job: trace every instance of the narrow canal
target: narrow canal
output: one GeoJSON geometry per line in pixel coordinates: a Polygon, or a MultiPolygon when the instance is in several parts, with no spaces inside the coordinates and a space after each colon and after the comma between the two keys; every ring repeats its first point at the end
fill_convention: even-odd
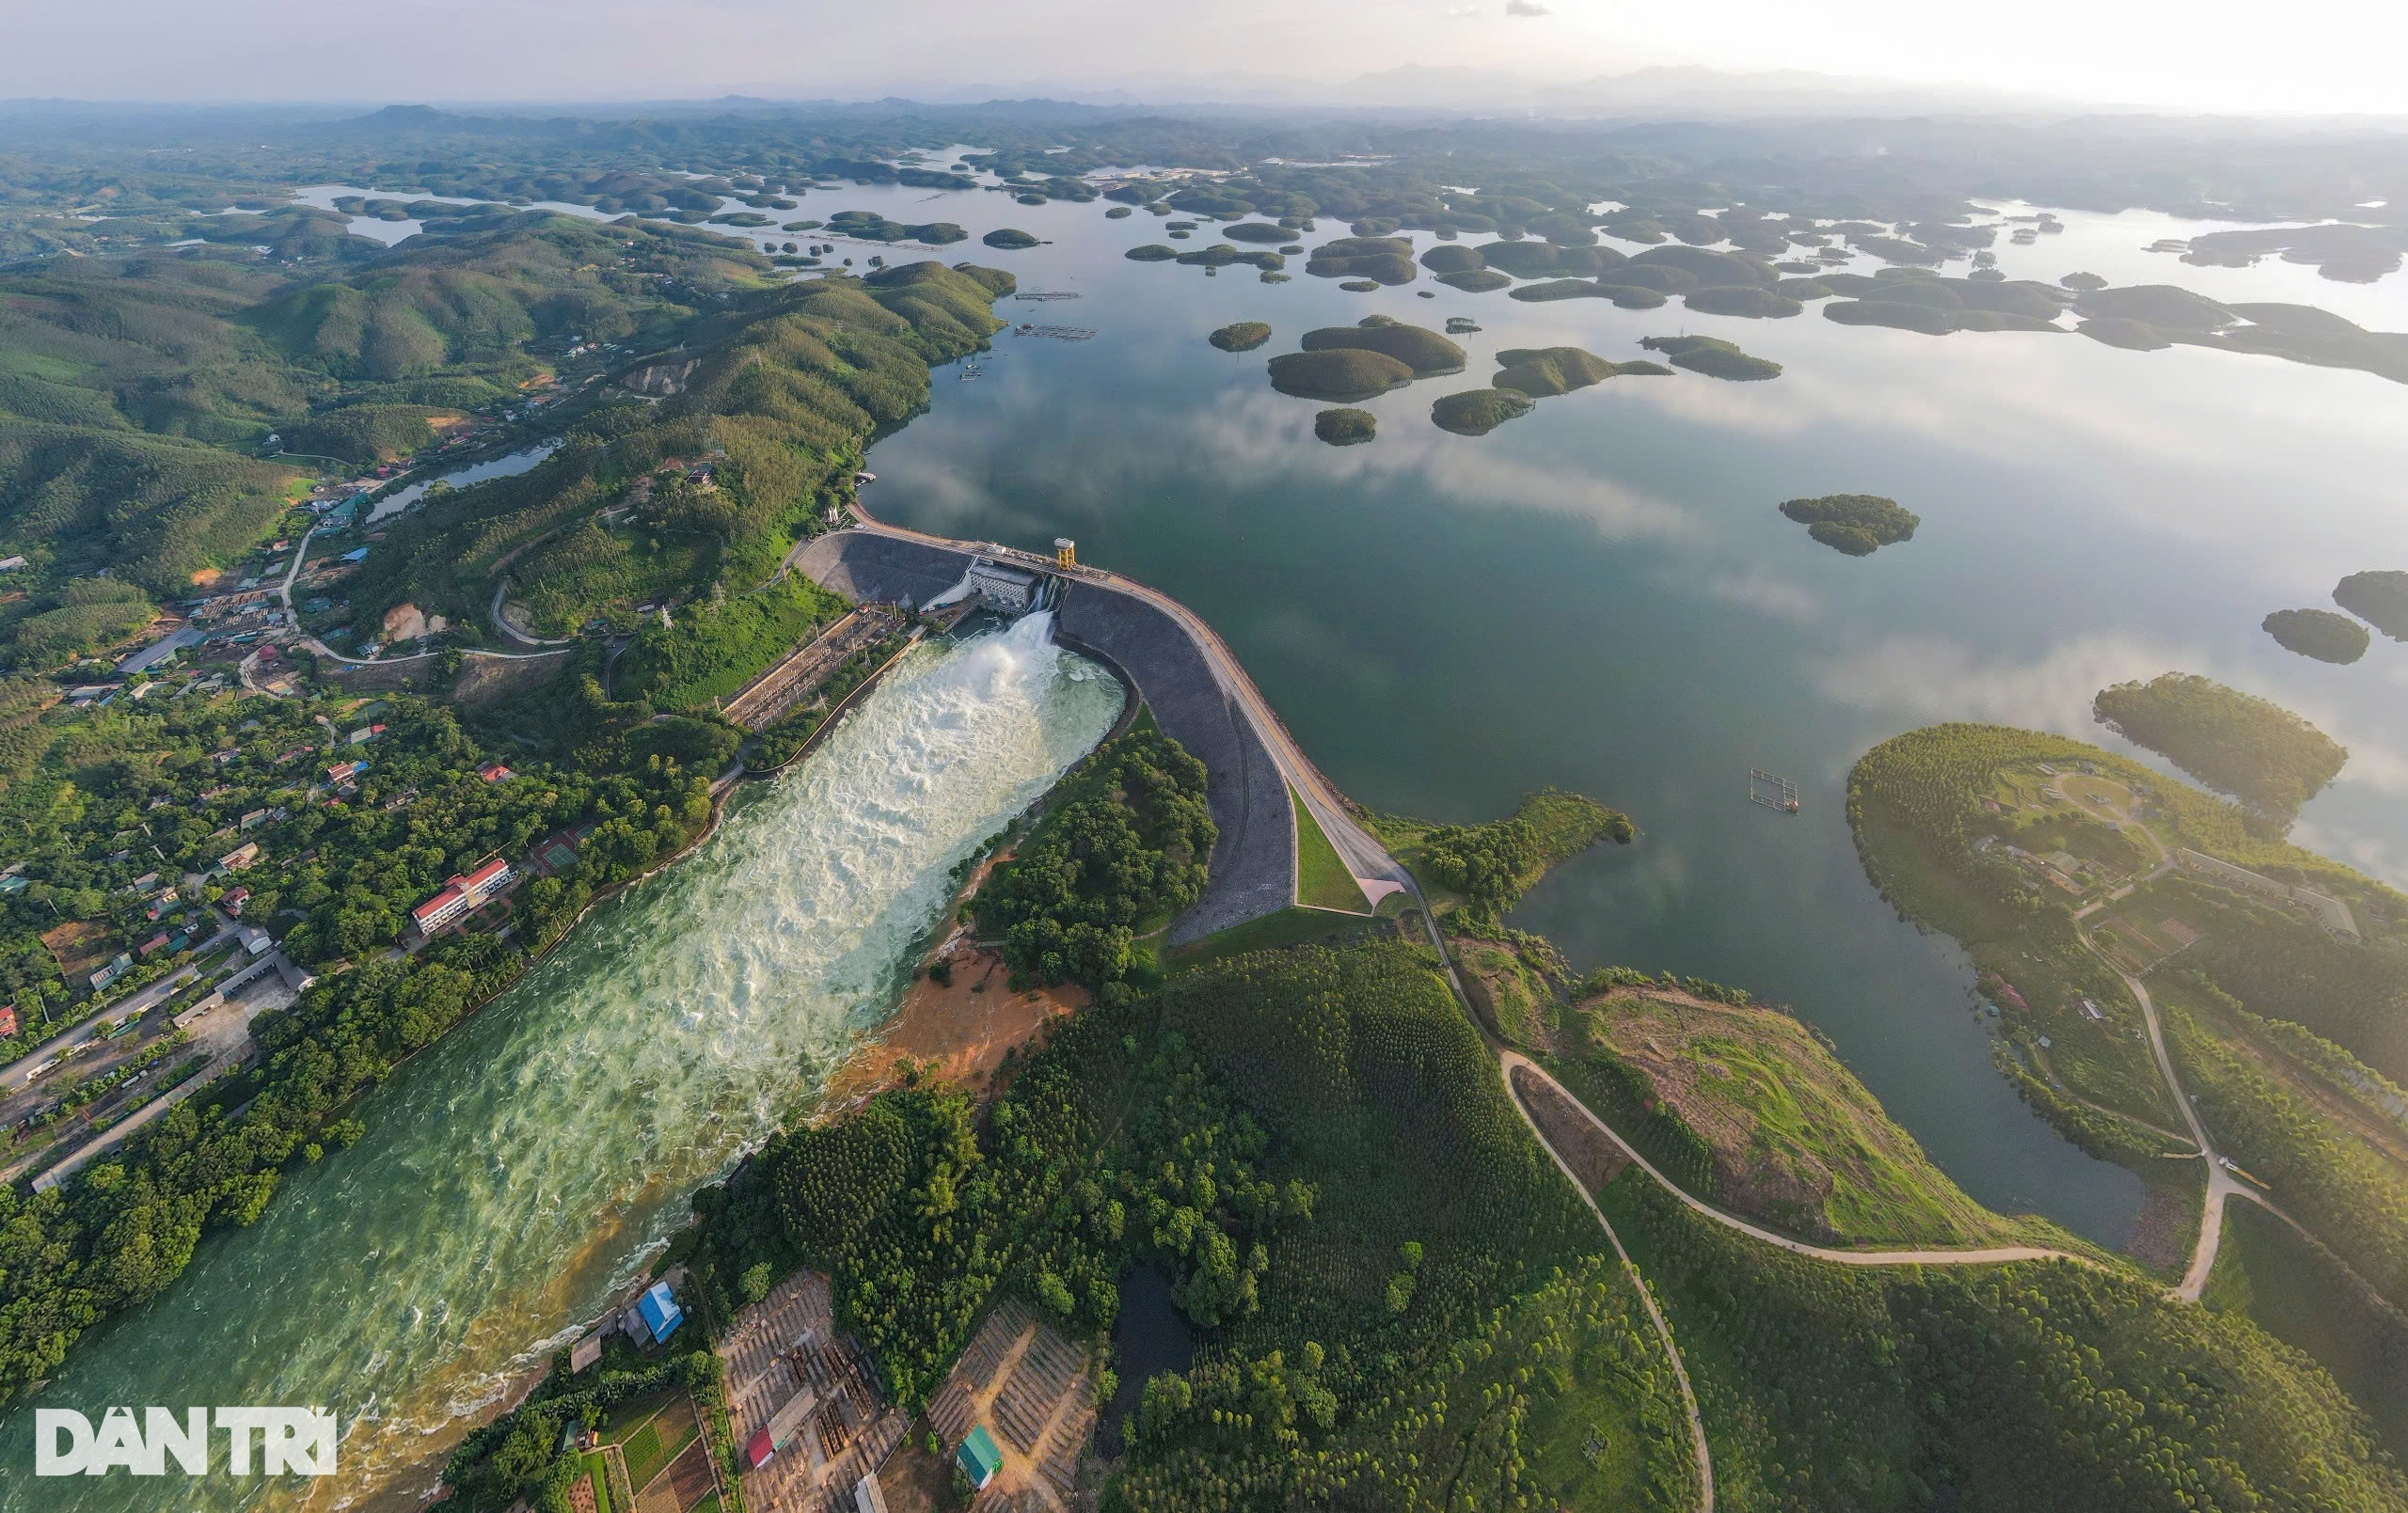
{"type": "Polygon", "coordinates": [[[1050,640],[1050,616],[1030,616],[1007,631],[914,651],[811,759],[779,781],[739,790],[720,829],[697,854],[594,912],[553,957],[365,1101],[366,1138],[351,1152],[293,1173],[256,1227],[213,1237],[169,1294],[83,1342],[62,1377],[0,1426],[0,1509],[418,1506],[460,1432],[630,1281],[685,1214],[687,1196],[811,1098],[846,1046],[895,1001],[919,939],[947,906],[952,871],[1104,734],[1120,708],[1117,684],[1050,640]],[[342,1420],[341,1474],[321,1485],[266,1489],[228,1476],[33,1480],[31,1407],[75,1407],[96,1421],[112,1405],[329,1405],[342,1420]]]}

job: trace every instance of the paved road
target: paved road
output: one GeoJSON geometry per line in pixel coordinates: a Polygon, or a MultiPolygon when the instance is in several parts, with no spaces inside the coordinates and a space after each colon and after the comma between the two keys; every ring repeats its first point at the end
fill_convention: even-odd
{"type": "Polygon", "coordinates": [[[2183,1300],[2195,1301],[2202,1296],[2218,1253],[2226,1199],[2237,1192],[2256,1197],[2223,1163],[2179,1080],[2170,1058],[2152,998],[2138,978],[2124,970],[2095,945],[2085,928],[2077,922],[2077,932],[2083,944],[2117,973],[2142,1010],[2152,1052],[2161,1075],[2205,1163],[2208,1180],[2199,1232],[2191,1261],[2174,1293],[2183,1300]]]}
{"type": "Polygon", "coordinates": [[[1613,1227],[1579,1176],[1547,1141],[1532,1114],[1510,1087],[1511,1064],[1503,1068],[1508,1080],[1508,1098],[1595,1219],[1638,1293],[1671,1363],[1687,1418],[1694,1460],[1700,1479],[1702,1513],[1715,1513],[1716,1493],[1710,1450],[1699,1404],[1684,1362],[1653,1293],[1613,1227]]]}
{"type": "Polygon", "coordinates": [[[0,1092],[13,1092],[31,1084],[40,1064],[57,1052],[79,1047],[93,1039],[103,1019],[119,1023],[129,1013],[137,1015],[146,1013],[198,974],[199,957],[234,938],[234,926],[221,918],[219,930],[194,950],[196,962],[139,989],[123,1000],[35,1047],[0,1071],[0,1092]]]}
{"type": "MultiPolygon", "coordinates": [[[[37,1191],[56,1186],[77,1171],[249,1059],[255,1048],[250,1037],[250,1026],[261,1014],[291,1004],[298,996],[292,980],[298,973],[280,952],[255,964],[271,969],[231,998],[221,1002],[192,1022],[190,1049],[212,1056],[210,1063],[199,1071],[42,1171],[33,1183],[37,1191]]],[[[11,1163],[0,1175],[0,1180],[11,1181],[55,1153],[46,1152],[11,1163]]]]}
{"type": "Polygon", "coordinates": [[[2040,1260],[2068,1260],[2096,1268],[2099,1263],[2090,1257],[2055,1248],[2023,1245],[1964,1248],[1917,1248],[1877,1250],[1851,1250],[1819,1246],[1782,1236],[1708,1205],[1668,1178],[1611,1127],[1540,1067],[1520,1053],[1500,1048],[1497,1052],[1510,1096],[1513,1095],[1510,1078],[1518,1068],[1555,1088],[1590,1125],[1609,1138],[1624,1154],[1659,1185],[1693,1211],[1723,1226],[1791,1253],[1838,1264],[1864,1267],[1999,1264],[2040,1260]]]}
{"type": "Polygon", "coordinates": [[[508,578],[498,574],[489,607],[489,619],[505,638],[517,645],[530,648],[558,647],[574,644],[574,638],[547,638],[534,637],[519,629],[506,616],[504,607],[508,578]]]}
{"type": "MultiPolygon", "coordinates": [[[[292,604],[292,589],[305,564],[307,547],[318,526],[313,523],[295,545],[293,559],[278,589],[280,601],[298,642],[320,657],[350,667],[395,665],[442,655],[441,652],[424,652],[406,656],[384,658],[372,662],[341,654],[301,628],[292,604]]],[[[539,647],[569,645],[571,641],[535,641],[513,632],[499,615],[500,587],[497,587],[494,619],[505,635],[521,643],[539,647]]],[[[558,654],[547,651],[507,653],[466,648],[466,655],[516,659],[558,654]]]]}

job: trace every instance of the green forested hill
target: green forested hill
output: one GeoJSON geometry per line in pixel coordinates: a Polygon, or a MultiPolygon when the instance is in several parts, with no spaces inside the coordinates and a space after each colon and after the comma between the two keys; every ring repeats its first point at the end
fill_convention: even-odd
{"type": "Polygon", "coordinates": [[[904,421],[927,401],[929,366],[974,352],[1000,324],[989,307],[1014,281],[996,270],[925,262],[886,269],[863,281],[836,276],[752,293],[689,327],[676,391],[656,402],[602,402],[568,431],[562,449],[543,467],[401,518],[353,591],[363,619],[404,598],[463,619],[479,613],[493,573],[562,576],[553,543],[575,542],[575,584],[547,582],[547,631],[573,629],[591,614],[618,614],[640,600],[673,599],[682,607],[668,625],[628,619],[639,638],[620,662],[613,691],[630,691],[668,709],[732,694],[776,652],[788,648],[823,607],[814,595],[768,587],[793,535],[856,465],[860,447],[877,428],[904,421]],[[707,489],[655,473],[670,458],[690,463],[708,455],[713,472],[707,489]],[[626,528],[607,532],[585,524],[606,506],[628,510],[626,528]]]}
{"type": "MultiPolygon", "coordinates": [[[[627,340],[672,331],[732,292],[765,282],[766,265],[732,244],[670,229],[608,227],[531,213],[454,236],[418,238],[390,252],[282,262],[219,246],[149,250],[129,258],[54,258],[0,276],[0,547],[36,557],[59,576],[107,569],[162,599],[184,593],[195,571],[239,557],[277,523],[297,468],[257,459],[258,443],[281,429],[291,449],[369,462],[417,449],[432,438],[424,420],[439,407],[483,404],[505,397],[541,367],[529,346],[546,339],[627,340]]],[[[21,660],[105,647],[54,636],[18,647],[21,660]]]]}
{"type": "Polygon", "coordinates": [[[2151,1284],[2061,1263],[1870,1270],[1838,1267],[1778,1252],[1701,1220],[1633,1172],[1605,1192],[1604,1205],[1666,1307],[1704,1409],[1720,1492],[1728,1506],[1795,1513],[1872,1513],[1953,1507],[1967,1513],[2026,1513],[2038,1508],[2131,1513],[2186,1510],[2397,1510],[2408,1508],[2408,1478],[2371,1442],[2366,1418],[2320,1367],[2240,1317],[2169,1300],[2151,1284]]]}
{"type": "Polygon", "coordinates": [[[697,292],[757,283],[761,267],[749,253],[718,238],[705,239],[655,228],[605,226],[531,212],[488,229],[409,244],[341,277],[295,288],[248,313],[246,321],[289,359],[347,380],[388,381],[461,368],[509,362],[537,337],[578,337],[590,341],[618,340],[692,313],[697,292]]]}

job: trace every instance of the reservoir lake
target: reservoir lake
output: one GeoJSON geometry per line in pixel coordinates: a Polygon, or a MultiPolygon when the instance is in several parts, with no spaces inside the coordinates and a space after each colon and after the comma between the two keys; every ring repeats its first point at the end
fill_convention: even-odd
{"type": "MultiPolygon", "coordinates": [[[[2341,575],[2408,564],[2408,389],[2368,375],[2186,348],[2132,354],[2066,334],[1919,335],[1800,317],[1772,322],[1464,293],[1431,281],[1354,294],[1290,261],[1291,281],[1124,260],[1128,246],[1165,239],[1157,217],[982,193],[851,186],[806,194],[789,219],[855,209],[967,227],[974,240],[938,250],[838,243],[839,259],[978,260],[1072,300],[998,302],[998,315],[1088,339],[1000,333],[973,382],[940,369],[929,411],[872,449],[865,506],[897,525],[1042,550],[1072,535],[1083,558],[1164,588],[1212,622],[1320,768],[1370,808],[1467,822],[1504,813],[1529,788],[1572,787],[1629,812],[1640,836],[1560,869],[1513,916],[1586,967],[1612,961],[1733,982],[1796,1008],[1974,1197],[2119,1242],[2139,1212],[2139,1182],[2057,1140],[1994,1073],[1960,954],[1898,922],[1862,876],[1844,818],[1846,770],[1876,741],[1940,718],[2003,719],[2116,743],[2087,717],[2099,686],[2172,670],[2203,672],[2296,708],[2352,749],[2342,778],[2305,811],[2294,837],[2396,884],[2408,882],[2408,647],[2384,639],[2347,669],[2293,657],[2258,629],[2269,610],[2324,605],[2341,575]],[[1467,316],[1466,370],[1370,400],[1378,439],[1340,450],[1313,439],[1315,402],[1274,394],[1263,364],[1308,330],[1377,313],[1433,327],[1467,316]],[[1487,382],[1501,348],[1570,344],[1627,361],[1643,336],[1718,335],[1786,366],[1770,383],[1625,377],[1552,400],[1481,439],[1437,431],[1430,402],[1487,382]],[[1923,517],[1914,540],[1859,560],[1830,552],[1775,512],[1782,498],[1835,492],[1889,494],[1923,517]],[[1785,818],[1746,802],[1751,766],[1796,780],[1804,812],[1785,818]],[[1205,335],[1241,319],[1275,327],[1256,353],[1218,353],[1205,335]],[[974,239],[1007,225],[1049,240],[1014,252],[974,239]]],[[[919,653],[797,772],[738,792],[720,831],[693,856],[598,910],[537,970],[369,1097],[358,1148],[292,1174],[257,1226],[211,1238],[167,1295],[92,1335],[38,1403],[325,1402],[346,1425],[342,1476],[310,1489],[0,1478],[0,1509],[417,1505],[457,1432],[635,1277],[699,1185],[809,1102],[845,1046],[891,1007],[960,862],[1109,727],[1117,690],[1028,625],[919,653]]],[[[2206,228],[2156,215],[2061,213],[2067,232],[1996,251],[2009,276],[2175,282],[2218,298],[2314,302],[2378,329],[2408,330],[2408,282],[2335,285],[2294,264],[2197,270],[2143,247],[2206,228]]],[[[0,1426],[13,1469],[30,1435],[24,1405],[0,1426]]]]}
{"type": "MultiPolygon", "coordinates": [[[[1879,739],[1938,719],[1988,719],[2056,730],[2130,750],[2088,716],[2099,688],[2171,670],[2203,672],[2305,714],[2353,752],[2338,782],[2305,810],[2295,838],[2399,885],[2408,874],[2408,647],[2381,638],[2360,664],[2335,668],[2284,652],[2258,626],[2272,609],[2322,606],[2346,573],[2408,565],[2408,388],[2370,375],[2189,348],[2135,354],[2069,334],[1920,334],[1799,318],[1759,320],[1463,292],[1431,281],[1353,293],[1289,260],[1290,281],[1123,258],[1133,244],[1210,245],[1212,222],[1175,243],[1149,213],[1106,220],[1104,204],[1022,206],[996,195],[858,189],[807,197],[798,216],[859,206],[905,221],[954,219],[974,237],[936,255],[1010,268],[1023,291],[1076,293],[1076,300],[998,302],[1011,322],[1092,330],[1088,340],[1002,334],[973,382],[940,370],[931,410],[872,449],[865,506],[896,525],[1039,550],[1067,534],[1085,559],[1162,587],[1215,625],[1321,769],[1370,808],[1468,823],[1505,812],[1530,788],[1567,786],[1629,812],[1640,839],[1573,861],[1529,895],[1511,922],[1550,937],[1580,969],[1610,962],[1715,978],[1796,1007],[1969,1192],[1997,1208],[2037,1211],[2108,1243],[2127,1238],[2142,1200],[2138,1179],[2065,1144],[1994,1071],[1960,952],[1899,922],[1864,878],[1845,818],[1846,772],[1879,739]],[[1467,368],[1360,402],[1378,418],[1376,440],[1340,449],[1314,439],[1315,402],[1274,393],[1264,365],[1311,329],[1380,314],[1431,327],[1465,316],[1467,368]],[[1432,401],[1488,382],[1500,349],[1575,344],[1616,362],[1641,357],[1644,336],[1723,337],[1786,369],[1770,382],[1624,376],[1556,399],[1477,439],[1437,430],[1432,401]],[[1782,499],[1842,491],[1891,495],[1924,520],[1913,541],[1856,559],[1818,545],[1775,510],[1782,499]],[[1789,819],[1746,802],[1751,766],[1796,780],[1803,812],[1789,819]],[[1204,340],[1216,326],[1250,319],[1275,329],[1261,349],[1225,355],[1204,340]],[[997,225],[1051,240],[1021,252],[977,244],[997,225]]],[[[1995,250],[2009,276],[2175,282],[2221,298],[2320,302],[2378,329],[2408,330],[2408,277],[2345,286],[2273,259],[2248,269],[2192,268],[2147,245],[2210,228],[2154,214],[2060,213],[2067,231],[1995,250]]]]}

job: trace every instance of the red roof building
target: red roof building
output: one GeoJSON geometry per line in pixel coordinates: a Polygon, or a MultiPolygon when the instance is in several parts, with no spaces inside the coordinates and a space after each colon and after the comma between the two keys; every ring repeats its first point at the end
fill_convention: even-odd
{"type": "Polygon", "coordinates": [[[466,875],[453,875],[443,889],[412,910],[413,921],[421,935],[430,937],[493,897],[515,880],[517,873],[505,859],[492,859],[466,875]]]}
{"type": "Polygon", "coordinates": [[[455,883],[447,885],[427,900],[415,907],[412,912],[413,922],[422,935],[431,936],[457,919],[467,911],[469,906],[468,896],[455,883]]]}

